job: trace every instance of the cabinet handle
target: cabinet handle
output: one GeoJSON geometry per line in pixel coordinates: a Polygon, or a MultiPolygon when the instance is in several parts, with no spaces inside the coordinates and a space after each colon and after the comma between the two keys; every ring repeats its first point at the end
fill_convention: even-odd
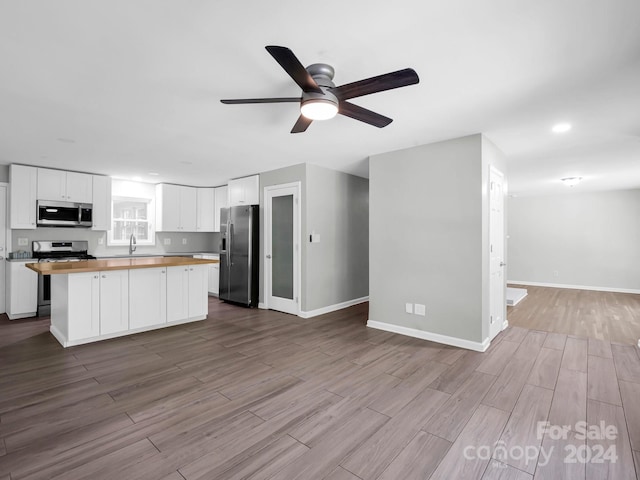
{"type": "Polygon", "coordinates": [[[102,278],[106,278],[106,275],[102,275],[102,278]]]}
{"type": "Polygon", "coordinates": [[[193,268],[190,268],[190,271],[193,271],[193,268]]]}
{"type": "Polygon", "coordinates": [[[94,278],[97,279],[100,277],[97,275],[95,275],[94,278]]]}
{"type": "Polygon", "coordinates": [[[165,270],[162,270],[161,273],[164,274],[165,272],[165,270]]]}

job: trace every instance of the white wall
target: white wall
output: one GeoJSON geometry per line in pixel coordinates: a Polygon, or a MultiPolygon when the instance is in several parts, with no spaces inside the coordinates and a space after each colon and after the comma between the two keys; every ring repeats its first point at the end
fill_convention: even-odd
{"type": "Polygon", "coordinates": [[[601,192],[579,193],[572,191],[564,195],[508,198],[508,278],[510,282],[536,283],[640,292],[640,189],[601,192]]]}
{"type": "Polygon", "coordinates": [[[488,265],[488,165],[492,163],[505,173],[506,163],[503,155],[482,134],[465,137],[374,156],[370,160],[370,320],[410,329],[467,341],[479,345],[487,339],[489,314],[488,265]],[[425,317],[405,313],[406,302],[425,304],[427,313],[425,317]]]}

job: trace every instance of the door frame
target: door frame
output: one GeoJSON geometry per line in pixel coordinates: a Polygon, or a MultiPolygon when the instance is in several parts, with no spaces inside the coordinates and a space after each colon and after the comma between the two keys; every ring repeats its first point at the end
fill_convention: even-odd
{"type": "Polygon", "coordinates": [[[301,181],[275,185],[265,186],[263,195],[264,203],[264,250],[263,254],[264,276],[263,280],[264,290],[264,308],[270,309],[269,299],[271,286],[272,264],[266,257],[271,250],[271,241],[270,230],[272,218],[271,203],[269,200],[269,193],[286,188],[295,188],[296,192],[294,195],[294,261],[294,296],[297,308],[294,314],[300,316],[302,300],[301,275],[302,217],[301,212],[302,208],[301,195],[301,181]]]}
{"type": "Polygon", "coordinates": [[[506,299],[506,288],[507,284],[506,279],[506,250],[507,246],[506,237],[506,215],[505,186],[506,178],[503,172],[493,165],[489,165],[488,188],[489,186],[488,199],[488,226],[489,236],[488,240],[489,250],[489,294],[488,337],[491,342],[495,336],[508,326],[506,299]],[[493,296],[491,273],[491,255],[492,237],[493,233],[491,223],[492,210],[491,197],[491,187],[492,179],[493,175],[500,176],[502,184],[502,229],[503,233],[502,244],[502,261],[504,264],[502,277],[503,281],[502,290],[503,288],[502,317],[502,325],[496,325],[496,333],[492,332],[492,327],[491,320],[493,296]]]}

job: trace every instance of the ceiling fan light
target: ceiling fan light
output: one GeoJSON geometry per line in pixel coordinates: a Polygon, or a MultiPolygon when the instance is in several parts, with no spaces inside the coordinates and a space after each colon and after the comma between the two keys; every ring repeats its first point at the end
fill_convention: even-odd
{"type": "Polygon", "coordinates": [[[561,181],[566,185],[570,187],[572,187],[578,184],[582,179],[582,177],[568,177],[566,178],[562,178],[561,181]]]}
{"type": "Polygon", "coordinates": [[[338,107],[335,102],[330,100],[318,99],[311,99],[303,102],[301,106],[301,114],[307,118],[313,120],[327,120],[335,117],[338,111],[338,107]]]}

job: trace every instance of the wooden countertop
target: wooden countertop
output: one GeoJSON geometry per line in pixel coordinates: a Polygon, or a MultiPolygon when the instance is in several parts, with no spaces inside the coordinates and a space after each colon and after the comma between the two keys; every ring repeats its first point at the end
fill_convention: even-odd
{"type": "Polygon", "coordinates": [[[185,257],[142,257],[140,258],[120,258],[102,259],[73,262],[26,263],[26,267],[42,275],[61,274],[129,269],[152,268],[220,263],[218,260],[208,259],[197,259],[185,257]]]}

